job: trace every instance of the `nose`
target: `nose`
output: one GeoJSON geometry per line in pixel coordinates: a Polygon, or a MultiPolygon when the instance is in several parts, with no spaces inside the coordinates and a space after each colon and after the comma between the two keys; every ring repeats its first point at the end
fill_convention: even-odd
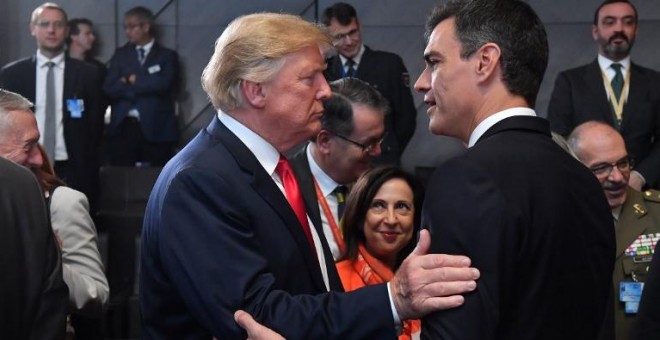
{"type": "Polygon", "coordinates": [[[427,92],[430,88],[430,77],[428,67],[424,69],[424,70],[420,75],[414,85],[414,89],[418,92],[423,93],[427,92]]]}
{"type": "Polygon", "coordinates": [[[328,99],[332,96],[332,92],[329,86],[325,77],[321,72],[317,77],[318,81],[320,82],[320,86],[318,91],[317,94],[317,99],[319,100],[323,100],[328,99]]]}
{"type": "Polygon", "coordinates": [[[623,173],[619,170],[617,166],[614,166],[608,176],[608,181],[616,183],[619,183],[624,180],[624,178],[623,173]]]}
{"type": "Polygon", "coordinates": [[[397,217],[393,207],[391,207],[387,209],[387,211],[384,222],[391,225],[396,224],[398,220],[397,221],[397,217]]]}
{"type": "Polygon", "coordinates": [[[27,161],[28,165],[32,168],[38,168],[42,166],[43,164],[43,158],[40,151],[39,150],[35,145],[34,147],[32,147],[29,153],[27,161]]]}

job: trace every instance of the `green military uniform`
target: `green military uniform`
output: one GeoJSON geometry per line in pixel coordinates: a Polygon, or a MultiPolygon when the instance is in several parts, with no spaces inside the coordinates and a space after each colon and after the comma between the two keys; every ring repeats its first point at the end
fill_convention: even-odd
{"type": "Polygon", "coordinates": [[[621,281],[644,281],[652,256],[645,256],[647,250],[643,247],[630,247],[640,245],[639,239],[644,237],[653,238],[660,235],[660,221],[660,192],[653,190],[641,192],[628,188],[627,199],[620,212],[616,227],[616,233],[617,249],[615,267],[613,275],[614,293],[614,308],[615,332],[617,340],[628,340],[630,336],[630,331],[637,314],[625,314],[625,303],[619,301],[619,286],[621,281]],[[634,249],[640,250],[634,255],[634,249]]]}

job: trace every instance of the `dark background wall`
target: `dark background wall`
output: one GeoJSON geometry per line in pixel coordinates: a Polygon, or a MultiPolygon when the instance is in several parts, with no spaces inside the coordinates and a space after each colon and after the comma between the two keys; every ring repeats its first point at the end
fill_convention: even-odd
{"type": "MultiPolygon", "coordinates": [[[[158,13],[157,24],[161,43],[178,51],[181,60],[183,79],[182,93],[179,99],[179,118],[183,144],[205,125],[214,113],[199,83],[201,72],[212,53],[214,41],[233,18],[242,14],[263,11],[285,12],[299,14],[309,20],[315,20],[315,9],[311,0],[145,0],[141,1],[129,0],[67,0],[56,2],[67,11],[70,17],[87,17],[95,23],[98,42],[96,54],[99,60],[107,62],[116,47],[126,42],[123,30],[123,12],[134,6],[143,5],[158,13]]],[[[392,51],[402,56],[414,82],[423,68],[422,55],[424,44],[422,36],[424,22],[432,7],[441,2],[429,0],[346,0],[357,8],[362,26],[363,41],[372,48],[392,51]]],[[[547,26],[550,48],[550,61],[538,100],[537,108],[539,115],[544,116],[556,74],[561,70],[589,62],[596,57],[596,47],[591,37],[592,13],[601,1],[595,0],[528,0],[547,26]]],[[[2,0],[0,4],[0,64],[35,53],[35,43],[29,32],[29,15],[43,1],[25,0],[2,0]]],[[[450,138],[433,136],[427,130],[428,119],[421,95],[414,94],[417,107],[417,130],[403,157],[403,165],[409,169],[418,166],[433,166],[462,150],[461,143],[450,138]]],[[[640,22],[637,42],[633,50],[633,61],[655,69],[660,69],[655,32],[660,32],[660,2],[653,0],[633,0],[639,11],[640,22]]],[[[319,12],[335,1],[319,0],[319,12]]]]}

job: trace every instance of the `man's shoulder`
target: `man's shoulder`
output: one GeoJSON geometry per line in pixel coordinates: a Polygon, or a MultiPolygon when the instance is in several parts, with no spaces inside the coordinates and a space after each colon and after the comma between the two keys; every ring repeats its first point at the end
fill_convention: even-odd
{"type": "Polygon", "coordinates": [[[642,192],[641,193],[644,201],[649,204],[660,204],[660,191],[652,189],[650,189],[642,192]]]}
{"type": "Polygon", "coordinates": [[[25,66],[27,64],[31,64],[34,60],[34,56],[30,56],[28,57],[23,58],[10,62],[2,67],[3,72],[4,71],[11,70],[15,70],[25,66]]]}

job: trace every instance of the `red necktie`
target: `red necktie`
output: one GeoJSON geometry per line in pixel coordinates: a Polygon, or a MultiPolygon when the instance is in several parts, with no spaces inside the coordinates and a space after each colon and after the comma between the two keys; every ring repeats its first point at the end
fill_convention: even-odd
{"type": "Polygon", "coordinates": [[[287,159],[282,155],[281,155],[275,170],[281,178],[285,191],[286,198],[293,209],[301,225],[310,245],[316,255],[316,250],[307,217],[305,206],[295,177],[291,169],[291,167],[287,159]]]}

